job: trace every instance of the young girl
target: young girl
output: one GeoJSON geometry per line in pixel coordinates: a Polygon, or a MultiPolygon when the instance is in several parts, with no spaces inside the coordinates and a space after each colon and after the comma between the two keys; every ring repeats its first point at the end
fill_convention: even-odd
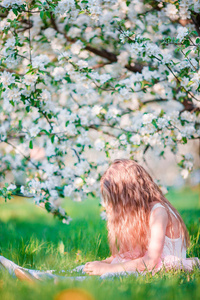
{"type": "MultiPolygon", "coordinates": [[[[89,262],[85,264],[83,271],[90,275],[102,275],[106,273],[127,272],[132,272],[136,271],[140,272],[153,271],[153,274],[159,270],[164,266],[166,269],[173,268],[180,268],[188,270],[192,270],[194,265],[199,265],[199,258],[186,259],[186,248],[189,244],[189,236],[185,225],[181,217],[177,211],[163,195],[161,191],[144,168],[134,161],[126,159],[119,159],[114,161],[101,178],[101,191],[106,209],[108,220],[107,224],[108,230],[108,235],[112,256],[102,261],[89,262]]],[[[41,280],[49,278],[53,278],[59,280],[66,277],[54,275],[44,272],[22,268],[0,255],[0,265],[8,269],[12,273],[13,271],[19,279],[31,281],[35,278],[41,280]]]]}
{"type": "Polygon", "coordinates": [[[106,209],[108,221],[107,223],[110,248],[112,256],[102,261],[87,262],[83,270],[90,275],[100,275],[110,272],[136,271],[140,272],[153,271],[153,273],[161,269],[162,265],[166,268],[179,268],[191,270],[195,264],[199,264],[198,258],[186,259],[186,249],[189,245],[189,236],[185,225],[179,213],[164,196],[159,188],[142,166],[132,160],[124,159],[119,159],[114,161],[101,178],[101,191],[106,209]]]}

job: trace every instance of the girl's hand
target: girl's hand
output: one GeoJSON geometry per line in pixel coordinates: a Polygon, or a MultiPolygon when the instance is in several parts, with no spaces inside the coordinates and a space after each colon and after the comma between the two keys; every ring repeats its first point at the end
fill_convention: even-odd
{"type": "Polygon", "coordinates": [[[93,261],[95,262],[90,262],[86,263],[84,268],[83,271],[90,275],[101,275],[107,272],[114,272],[114,265],[113,265],[106,263],[98,261],[93,261]]]}

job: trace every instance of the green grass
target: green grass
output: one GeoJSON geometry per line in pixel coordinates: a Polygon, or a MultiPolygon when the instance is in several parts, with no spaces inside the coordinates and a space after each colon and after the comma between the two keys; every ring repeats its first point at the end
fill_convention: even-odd
{"type": "MultiPolygon", "coordinates": [[[[96,199],[89,199],[80,203],[76,203],[69,200],[65,200],[65,207],[73,220],[70,225],[66,225],[55,219],[49,214],[34,205],[30,199],[16,198],[6,203],[0,200],[0,254],[20,265],[29,268],[44,270],[51,269],[56,270],[57,275],[62,270],[68,270],[87,261],[104,259],[110,254],[107,240],[106,223],[100,219],[99,213],[100,207],[96,199]]],[[[91,293],[95,299],[154,299],[158,297],[161,299],[197,299],[200,294],[200,273],[198,269],[191,273],[187,273],[182,271],[170,272],[161,272],[153,277],[149,274],[145,277],[141,276],[137,278],[130,276],[126,278],[117,278],[113,280],[99,280],[98,277],[88,277],[84,282],[66,280],[55,285],[50,282],[44,282],[31,286],[25,282],[22,283],[5,272],[0,272],[0,299],[4,300],[21,299],[54,299],[55,295],[61,290],[73,287],[83,288],[91,293]]],[[[197,190],[188,188],[181,191],[170,190],[168,198],[181,214],[188,228],[191,238],[191,245],[187,253],[189,257],[200,257],[199,237],[200,231],[199,227],[200,213],[200,207],[197,190]]]]}

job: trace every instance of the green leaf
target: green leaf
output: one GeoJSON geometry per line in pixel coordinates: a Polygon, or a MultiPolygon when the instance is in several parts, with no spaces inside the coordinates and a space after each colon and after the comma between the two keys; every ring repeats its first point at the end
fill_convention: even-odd
{"type": "Polygon", "coordinates": [[[14,106],[14,101],[12,100],[10,100],[11,105],[14,106]]]}
{"type": "Polygon", "coordinates": [[[26,106],[26,111],[29,112],[30,110],[30,106],[26,106]]]}
{"type": "Polygon", "coordinates": [[[196,32],[195,30],[190,33],[197,36],[198,36],[197,30],[196,32]]]}
{"type": "Polygon", "coordinates": [[[29,148],[32,149],[33,149],[33,143],[32,139],[29,143],[29,148]]]}
{"type": "Polygon", "coordinates": [[[105,151],[106,155],[106,157],[110,158],[110,155],[108,151],[105,151]]]}
{"type": "Polygon", "coordinates": [[[52,135],[51,138],[52,145],[54,142],[55,135],[52,135]]]}
{"type": "Polygon", "coordinates": [[[49,212],[51,211],[51,204],[48,202],[46,202],[45,205],[46,210],[49,212]]]}
{"type": "Polygon", "coordinates": [[[196,43],[200,43],[200,38],[197,38],[196,41],[196,43]]]}
{"type": "Polygon", "coordinates": [[[12,10],[15,15],[17,16],[18,14],[18,10],[14,8],[12,10]]]}
{"type": "Polygon", "coordinates": [[[49,136],[49,132],[47,130],[43,129],[40,131],[43,132],[47,135],[49,136]]]}
{"type": "Polygon", "coordinates": [[[19,127],[21,130],[22,126],[22,120],[19,120],[19,127]]]}
{"type": "Polygon", "coordinates": [[[153,118],[152,123],[156,128],[158,128],[155,118],[154,120],[153,118]]]}
{"type": "Polygon", "coordinates": [[[185,39],[183,43],[185,46],[185,47],[189,47],[190,46],[190,42],[189,39],[185,39]]]}
{"type": "Polygon", "coordinates": [[[182,137],[182,141],[184,142],[185,145],[187,142],[187,138],[186,137],[182,137]]]}
{"type": "Polygon", "coordinates": [[[161,151],[159,155],[159,156],[163,156],[164,155],[164,151],[161,151]]]}
{"type": "Polygon", "coordinates": [[[72,82],[70,77],[69,76],[65,76],[64,79],[69,83],[71,83],[72,82]]]}
{"type": "Polygon", "coordinates": [[[49,11],[46,11],[46,15],[50,18],[51,18],[51,15],[49,11]]]}
{"type": "Polygon", "coordinates": [[[43,19],[44,15],[44,11],[41,11],[40,14],[40,18],[43,19]]]}
{"type": "Polygon", "coordinates": [[[186,58],[192,50],[188,50],[185,55],[186,58]]]}
{"type": "Polygon", "coordinates": [[[163,117],[164,113],[164,110],[162,108],[159,115],[159,117],[163,117]]]}

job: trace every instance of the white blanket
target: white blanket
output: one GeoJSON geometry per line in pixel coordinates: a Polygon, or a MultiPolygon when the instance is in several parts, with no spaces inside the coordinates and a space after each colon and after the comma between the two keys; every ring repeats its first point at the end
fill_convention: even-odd
{"type": "MultiPolygon", "coordinates": [[[[84,275],[78,276],[62,276],[53,274],[54,270],[41,271],[24,268],[21,267],[10,260],[2,256],[0,256],[0,269],[2,270],[6,270],[14,277],[16,277],[15,272],[16,269],[20,269],[25,271],[35,278],[41,281],[47,280],[49,279],[53,279],[55,283],[59,281],[60,280],[68,280],[66,279],[82,281],[87,278],[89,278],[89,276],[84,276],[85,272],[83,270],[85,265],[81,265],[77,267],[71,271],[69,272],[78,272],[83,274],[84,275]]],[[[101,279],[118,277],[121,276],[125,276],[133,274],[138,277],[138,272],[123,272],[113,273],[109,272],[104,274],[99,277],[101,279]]]]}

